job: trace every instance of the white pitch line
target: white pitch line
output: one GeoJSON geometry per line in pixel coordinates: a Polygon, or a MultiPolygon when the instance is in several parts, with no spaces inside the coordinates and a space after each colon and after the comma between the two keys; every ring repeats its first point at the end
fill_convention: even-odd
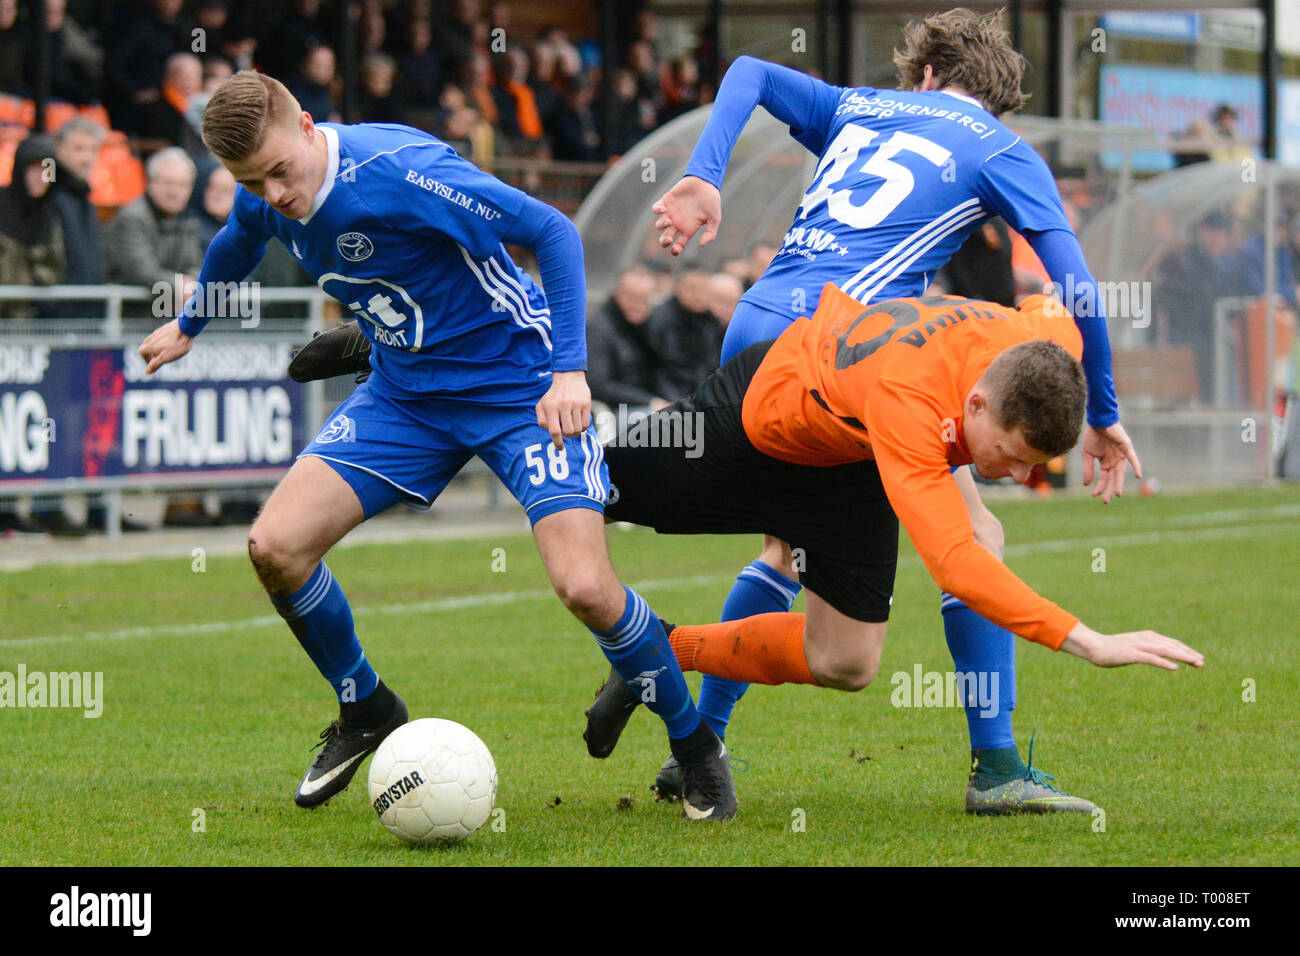
{"type": "MultiPolygon", "coordinates": [[[[1287,525],[1275,523],[1221,528],[1142,532],[1120,535],[1043,541],[1007,546],[1006,554],[1013,557],[1043,553],[1058,553],[1081,547],[1141,545],[1186,541],[1194,542],[1237,539],[1295,531],[1287,525]]],[[[91,640],[115,640],[172,636],[182,637],[270,626],[282,622],[278,615],[262,615],[244,620],[140,627],[98,632],[0,639],[0,647],[14,647],[91,640]]],[[[401,615],[504,605],[535,600],[551,600],[555,597],[550,589],[532,589],[489,594],[478,594],[374,606],[358,606],[353,609],[354,616],[401,615]]],[[[671,587],[708,585],[732,580],[735,576],[730,573],[639,581],[628,585],[639,591],[653,591],[671,587]]],[[[911,555],[899,561],[899,567],[917,566],[920,560],[911,555]]]]}

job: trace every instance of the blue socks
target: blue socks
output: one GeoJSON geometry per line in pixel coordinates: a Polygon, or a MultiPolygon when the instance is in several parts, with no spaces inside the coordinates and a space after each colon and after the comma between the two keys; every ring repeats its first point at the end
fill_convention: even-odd
{"type": "Polygon", "coordinates": [[[625,586],[627,602],[622,615],[608,632],[592,631],[605,656],[628,685],[640,688],[642,702],[665,721],[670,739],[682,739],[693,733],[700,725],[700,717],[660,621],[640,595],[625,586]]]}
{"type": "Polygon", "coordinates": [[[304,586],[293,594],[271,598],[273,605],[289,625],[300,643],[320,672],[333,687],[340,702],[358,701],[369,696],[377,687],[378,677],[367,661],[355,632],[350,607],[340,585],[336,582],[323,560],[304,586]]]}
{"type": "Polygon", "coordinates": [[[1016,638],[1008,631],[983,618],[952,595],[942,593],[942,606],[945,634],[957,673],[976,673],[977,687],[987,694],[989,706],[977,704],[965,708],[972,751],[1014,747],[1012,720],[1016,694],[1014,645],[1016,638]]]}
{"type": "MultiPolygon", "coordinates": [[[[720,621],[737,620],[763,613],[789,612],[802,586],[757,559],[741,571],[729,593],[723,607],[720,621]]],[[[705,674],[701,687],[699,709],[701,717],[723,739],[735,705],[748,689],[749,684],[705,674]]]]}

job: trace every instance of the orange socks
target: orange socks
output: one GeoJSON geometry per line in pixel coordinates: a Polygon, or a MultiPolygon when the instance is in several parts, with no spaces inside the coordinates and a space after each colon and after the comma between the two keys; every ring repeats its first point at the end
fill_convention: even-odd
{"type": "Polygon", "coordinates": [[[668,637],[682,671],[693,670],[737,681],[774,685],[786,683],[817,684],[807,665],[803,643],[805,615],[796,613],[766,613],[742,619],[709,625],[679,626],[668,637]]]}

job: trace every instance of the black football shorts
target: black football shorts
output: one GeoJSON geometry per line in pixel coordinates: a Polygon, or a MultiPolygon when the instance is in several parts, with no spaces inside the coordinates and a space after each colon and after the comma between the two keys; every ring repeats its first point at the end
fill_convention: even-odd
{"type": "Polygon", "coordinates": [[[652,414],[641,429],[627,429],[604,447],[612,488],[605,512],[609,519],[651,527],[664,534],[767,533],[791,544],[801,583],[846,616],[869,623],[888,620],[897,560],[899,524],[886,496],[874,460],[822,468],[791,463],[763,454],[751,444],[741,423],[744,393],[772,343],[768,340],[750,346],[707,378],[691,396],[652,414]]]}

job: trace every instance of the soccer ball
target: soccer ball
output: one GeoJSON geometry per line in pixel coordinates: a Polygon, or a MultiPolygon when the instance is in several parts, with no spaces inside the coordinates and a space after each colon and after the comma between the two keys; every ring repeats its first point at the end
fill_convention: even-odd
{"type": "Polygon", "coordinates": [[[401,840],[418,845],[461,842],[487,821],[493,807],[499,781],[493,758],[481,739],[469,729],[448,719],[426,718],[409,722],[391,733],[376,750],[369,770],[369,792],[373,807],[383,825],[401,840]]]}

